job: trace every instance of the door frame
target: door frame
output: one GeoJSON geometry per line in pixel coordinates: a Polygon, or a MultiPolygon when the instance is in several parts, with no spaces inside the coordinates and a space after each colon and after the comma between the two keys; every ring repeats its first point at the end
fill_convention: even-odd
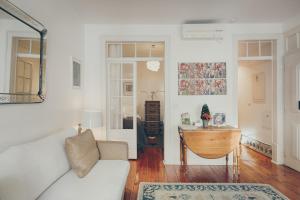
{"type": "Polygon", "coordinates": [[[233,36],[233,55],[234,79],[233,77],[234,83],[233,94],[234,98],[234,102],[236,106],[234,111],[236,118],[236,122],[238,122],[238,69],[239,65],[238,54],[238,40],[276,40],[276,53],[277,51],[276,59],[273,66],[273,96],[274,102],[273,106],[272,134],[272,162],[276,164],[284,164],[284,152],[283,121],[283,117],[282,113],[284,112],[283,101],[283,58],[282,60],[283,54],[283,36],[280,34],[239,34],[233,36]]]}
{"type": "MultiPolygon", "coordinates": [[[[164,65],[165,69],[164,78],[165,89],[164,98],[165,103],[164,108],[164,140],[163,138],[164,143],[163,145],[164,149],[163,154],[164,152],[164,159],[168,157],[166,152],[174,152],[169,145],[166,145],[166,141],[170,141],[172,139],[171,118],[170,114],[171,102],[171,89],[170,85],[171,79],[171,75],[165,72],[171,72],[170,62],[171,64],[170,56],[171,44],[171,40],[170,36],[162,35],[150,36],[136,35],[120,34],[118,35],[102,35],[100,38],[100,45],[101,49],[100,50],[101,54],[100,59],[100,67],[104,70],[100,77],[106,81],[106,77],[102,75],[107,75],[106,62],[106,45],[105,45],[107,41],[123,41],[146,42],[164,42],[164,50],[165,48],[164,57],[164,65]]],[[[101,106],[105,116],[107,116],[107,100],[104,95],[101,98],[102,105],[101,106]]],[[[105,138],[107,139],[107,128],[106,126],[102,129],[106,136],[105,138]]],[[[107,118],[104,119],[104,124],[107,124],[107,118]]]]}
{"type": "MultiPolygon", "coordinates": [[[[285,43],[284,54],[284,62],[285,68],[284,73],[286,73],[287,67],[291,67],[289,66],[290,62],[288,58],[296,56],[298,59],[298,55],[300,55],[300,25],[299,25],[292,28],[287,29],[289,30],[285,30],[283,35],[285,43]],[[296,43],[296,48],[294,48],[290,49],[289,44],[289,40],[292,36],[296,36],[297,38],[296,43]]],[[[294,144],[288,142],[292,140],[294,132],[299,132],[299,128],[298,123],[289,123],[291,124],[285,123],[284,126],[285,124],[284,131],[286,131],[289,127],[293,131],[286,137],[285,138],[285,164],[290,167],[298,171],[300,171],[299,162],[298,158],[293,158],[293,150],[297,150],[297,148],[289,146],[289,145],[297,145],[298,141],[294,144]]],[[[290,113],[292,112],[291,110],[287,111],[287,113],[283,114],[286,116],[295,114],[300,112],[296,105],[295,104],[295,108],[294,113],[290,113]]],[[[299,98],[299,92],[296,85],[295,89],[297,89],[295,96],[296,96],[295,101],[295,102],[299,101],[298,96],[299,98]]],[[[294,74],[297,76],[295,78],[296,82],[298,78],[298,86],[299,84],[299,75],[298,73],[294,74]]],[[[296,64],[295,69],[296,67],[295,71],[297,72],[297,68],[300,67],[300,66],[299,62],[298,64],[294,63],[296,64]]],[[[289,109],[286,107],[288,102],[284,104],[284,105],[285,110],[289,109]]],[[[297,135],[295,139],[299,139],[297,135]]],[[[284,83],[285,85],[286,83],[286,79],[284,83]]],[[[283,86],[286,87],[286,85],[283,86]]]]}
{"type": "Polygon", "coordinates": [[[299,129],[300,131],[299,121],[297,116],[299,116],[300,111],[296,103],[299,101],[299,82],[300,60],[299,58],[300,54],[299,50],[292,53],[285,55],[285,83],[284,87],[287,87],[287,83],[291,87],[289,81],[294,79],[295,86],[292,91],[292,93],[295,92],[295,96],[291,96],[293,97],[288,99],[286,94],[285,105],[284,103],[285,112],[284,114],[285,118],[284,131],[288,132],[285,138],[285,164],[289,167],[298,171],[300,171],[300,167],[299,163],[300,163],[298,152],[299,152],[299,129]],[[288,71],[289,72],[294,69],[295,74],[291,73],[293,77],[289,76],[289,80],[286,79],[288,71]],[[295,63],[289,59],[295,57],[298,59],[295,63]],[[294,104],[290,101],[293,100],[294,104]]]}

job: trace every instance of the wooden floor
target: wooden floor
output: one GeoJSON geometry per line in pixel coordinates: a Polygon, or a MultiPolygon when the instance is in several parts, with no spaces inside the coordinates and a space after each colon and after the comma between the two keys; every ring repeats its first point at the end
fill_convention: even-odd
{"type": "MultiPolygon", "coordinates": [[[[125,200],[136,200],[139,182],[195,182],[199,183],[212,182],[216,182],[220,183],[227,182],[233,182],[231,168],[226,171],[226,166],[187,166],[185,167],[177,165],[170,165],[164,166],[162,160],[162,151],[158,148],[146,148],[144,152],[140,155],[138,160],[130,161],[131,167],[126,186],[125,195],[125,200]]],[[[294,170],[284,166],[278,166],[272,163],[270,159],[256,152],[245,147],[241,147],[241,173],[239,182],[246,183],[263,183],[271,185],[291,199],[294,200],[300,200],[300,173],[294,170]]]]}

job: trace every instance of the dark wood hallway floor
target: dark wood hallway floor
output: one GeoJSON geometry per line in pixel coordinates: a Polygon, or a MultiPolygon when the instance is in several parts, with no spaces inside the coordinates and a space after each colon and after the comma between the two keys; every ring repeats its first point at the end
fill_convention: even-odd
{"type": "MultiPolygon", "coordinates": [[[[136,200],[139,182],[203,182],[233,182],[231,168],[227,170],[226,166],[187,166],[185,167],[177,165],[168,165],[164,166],[162,160],[162,151],[158,148],[146,148],[144,153],[140,154],[139,159],[137,160],[130,161],[131,167],[126,186],[125,195],[125,200],[136,200]]],[[[300,173],[294,170],[284,166],[278,166],[272,163],[270,159],[256,152],[245,147],[242,147],[241,151],[241,174],[239,182],[250,183],[262,183],[269,184],[293,200],[300,200],[300,173]]]]}

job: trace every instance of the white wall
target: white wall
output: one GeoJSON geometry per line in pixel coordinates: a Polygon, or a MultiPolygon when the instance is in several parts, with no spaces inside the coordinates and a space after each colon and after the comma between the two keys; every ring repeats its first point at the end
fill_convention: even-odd
{"type": "MultiPolygon", "coordinates": [[[[80,9],[70,9],[70,2],[65,2],[30,0],[13,0],[11,1],[41,21],[49,31],[47,38],[48,42],[47,69],[47,92],[46,103],[31,105],[0,105],[0,125],[1,129],[0,138],[0,151],[11,145],[30,140],[44,135],[53,130],[74,125],[79,121],[79,114],[82,107],[82,90],[73,90],[70,84],[71,80],[70,55],[83,59],[84,54],[86,70],[84,107],[89,108],[106,110],[106,79],[103,38],[107,36],[127,36],[135,41],[137,37],[151,38],[156,37],[159,42],[163,38],[168,42],[166,47],[168,51],[166,63],[166,108],[168,112],[166,116],[168,125],[165,137],[165,164],[179,164],[179,139],[177,131],[177,127],[180,121],[180,113],[185,112],[190,112],[193,121],[198,120],[202,103],[208,103],[212,112],[225,112],[227,116],[227,122],[232,125],[237,125],[237,82],[236,78],[237,72],[237,67],[234,60],[233,35],[270,34],[282,33],[282,24],[237,24],[227,25],[227,32],[224,40],[220,42],[192,40],[182,40],[180,32],[182,28],[178,25],[86,25],[83,37],[83,27],[79,24],[80,14],[80,9]],[[177,62],[215,62],[217,61],[226,61],[228,76],[228,94],[224,96],[177,96],[177,62]]],[[[187,162],[192,163],[200,163],[199,159],[191,154],[187,162]]]]}
{"type": "Polygon", "coordinates": [[[272,73],[272,61],[247,61],[245,62],[240,62],[238,78],[239,103],[238,105],[239,109],[238,113],[239,115],[239,126],[242,130],[242,134],[246,136],[257,140],[267,144],[272,145],[272,114],[273,102],[272,73]],[[253,77],[257,74],[262,72],[265,74],[265,101],[262,103],[258,103],[253,101],[253,77]]]}
{"type": "MultiPolygon", "coordinates": [[[[160,69],[156,72],[151,71],[147,69],[146,62],[138,62],[137,65],[137,114],[143,119],[141,120],[145,120],[145,115],[144,117],[145,109],[145,101],[147,101],[151,100],[151,92],[154,91],[164,91],[164,65],[162,61],[161,64],[160,69]]],[[[164,116],[164,92],[157,92],[154,96],[154,100],[160,101],[160,118],[163,122],[164,116]]]]}
{"type": "Polygon", "coordinates": [[[300,14],[288,20],[283,23],[282,22],[282,26],[283,32],[285,32],[289,31],[294,28],[298,26],[300,26],[300,14]]]}
{"type": "MultiPolygon", "coordinates": [[[[213,41],[189,40],[183,40],[181,37],[181,27],[178,25],[86,25],[85,30],[85,43],[86,79],[85,107],[96,107],[105,111],[106,105],[106,75],[104,55],[104,39],[109,36],[123,39],[136,41],[138,39],[144,40],[151,37],[152,42],[155,38],[159,41],[165,38],[167,51],[165,68],[166,76],[166,108],[167,112],[165,117],[167,124],[165,135],[165,164],[179,164],[179,140],[177,128],[180,122],[180,114],[184,112],[189,112],[193,121],[199,120],[201,106],[206,102],[212,111],[222,112],[226,113],[227,123],[237,127],[237,67],[234,60],[233,36],[243,34],[272,34],[281,33],[281,24],[237,24],[233,25],[226,25],[226,34],[224,40],[219,42],[213,41]],[[178,96],[178,85],[177,62],[217,62],[219,61],[227,61],[228,94],[223,96],[178,96]]],[[[203,164],[204,162],[194,155],[189,154],[188,159],[188,163],[193,164],[203,164]]],[[[211,161],[210,164],[224,164],[224,159],[216,161],[211,161]]]]}
{"type": "Polygon", "coordinates": [[[22,105],[0,105],[0,152],[9,146],[44,136],[52,131],[66,127],[70,127],[78,123],[83,102],[82,95],[82,90],[73,90],[71,84],[71,78],[70,55],[83,59],[83,27],[74,20],[75,11],[64,10],[67,6],[62,2],[58,3],[54,1],[49,1],[29,0],[25,1],[21,0],[12,0],[15,4],[43,23],[48,30],[47,39],[47,51],[46,76],[46,101],[40,104],[22,105]]]}

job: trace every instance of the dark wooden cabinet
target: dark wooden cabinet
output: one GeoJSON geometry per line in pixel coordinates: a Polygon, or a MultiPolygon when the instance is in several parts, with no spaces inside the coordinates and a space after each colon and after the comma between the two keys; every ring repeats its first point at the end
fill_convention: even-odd
{"type": "Polygon", "coordinates": [[[146,134],[159,134],[160,130],[160,101],[146,101],[145,104],[145,128],[146,134]]]}
{"type": "Polygon", "coordinates": [[[152,145],[157,145],[162,146],[163,130],[163,124],[160,118],[160,101],[146,101],[145,104],[145,117],[144,128],[147,140],[146,143],[152,145]]]}

